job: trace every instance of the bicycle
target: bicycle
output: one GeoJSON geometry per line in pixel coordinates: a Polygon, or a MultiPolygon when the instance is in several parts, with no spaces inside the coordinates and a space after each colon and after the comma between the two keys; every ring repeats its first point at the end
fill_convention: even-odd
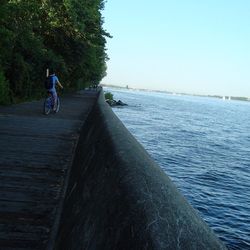
{"type": "Polygon", "coordinates": [[[45,98],[44,103],[44,114],[47,115],[51,112],[52,109],[55,113],[59,112],[60,106],[60,101],[59,96],[57,96],[56,107],[54,110],[54,100],[52,94],[48,92],[48,96],[45,98]]]}

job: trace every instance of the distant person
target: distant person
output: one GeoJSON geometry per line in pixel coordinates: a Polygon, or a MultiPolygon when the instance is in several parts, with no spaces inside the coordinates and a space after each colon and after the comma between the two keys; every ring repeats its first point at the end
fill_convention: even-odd
{"type": "Polygon", "coordinates": [[[54,103],[53,108],[53,110],[56,110],[57,96],[56,87],[58,84],[60,88],[63,89],[63,87],[61,83],[59,81],[58,77],[56,75],[54,70],[50,70],[49,76],[47,78],[45,84],[45,88],[47,89],[48,93],[52,95],[54,103]]]}

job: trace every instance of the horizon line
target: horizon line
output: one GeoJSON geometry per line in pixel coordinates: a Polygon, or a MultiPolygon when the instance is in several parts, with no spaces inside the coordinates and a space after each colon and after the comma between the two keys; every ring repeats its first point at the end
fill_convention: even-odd
{"type": "Polygon", "coordinates": [[[180,91],[174,91],[158,89],[153,89],[134,87],[129,87],[129,85],[120,85],[114,84],[100,83],[100,85],[107,87],[121,88],[126,89],[136,90],[147,91],[158,92],[174,94],[187,95],[197,96],[206,97],[210,97],[223,98],[221,99],[227,98],[229,98],[225,100],[231,100],[229,99],[237,100],[250,101],[250,97],[244,96],[225,95],[215,94],[205,94],[191,93],[180,91]]]}

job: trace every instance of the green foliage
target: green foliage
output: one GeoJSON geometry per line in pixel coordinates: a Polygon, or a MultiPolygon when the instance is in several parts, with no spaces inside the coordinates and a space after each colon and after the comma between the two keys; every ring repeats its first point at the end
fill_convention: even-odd
{"type": "Polygon", "coordinates": [[[12,100],[29,99],[40,95],[44,92],[43,85],[45,76],[46,68],[54,68],[60,80],[67,88],[76,89],[90,85],[99,83],[106,73],[106,61],[108,58],[105,51],[106,37],[112,37],[102,28],[103,20],[100,12],[104,7],[104,0],[58,0],[54,1],[46,0],[10,0],[0,2],[0,49],[1,89],[11,93],[12,100]]]}
{"type": "Polygon", "coordinates": [[[2,71],[0,71],[0,104],[6,104],[10,103],[10,96],[9,85],[4,76],[2,71]]]}
{"type": "Polygon", "coordinates": [[[111,100],[112,102],[113,98],[113,94],[110,92],[106,92],[105,95],[105,100],[111,100]]]}

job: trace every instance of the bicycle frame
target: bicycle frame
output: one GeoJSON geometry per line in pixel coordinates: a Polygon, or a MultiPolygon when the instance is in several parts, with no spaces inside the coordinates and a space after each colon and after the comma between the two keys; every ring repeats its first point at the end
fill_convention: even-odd
{"type": "Polygon", "coordinates": [[[45,97],[44,106],[44,114],[47,115],[52,111],[50,110],[54,110],[56,114],[59,111],[60,105],[59,97],[57,95],[56,105],[56,109],[54,109],[54,98],[50,92],[48,92],[48,94],[46,98],[45,97]]]}

